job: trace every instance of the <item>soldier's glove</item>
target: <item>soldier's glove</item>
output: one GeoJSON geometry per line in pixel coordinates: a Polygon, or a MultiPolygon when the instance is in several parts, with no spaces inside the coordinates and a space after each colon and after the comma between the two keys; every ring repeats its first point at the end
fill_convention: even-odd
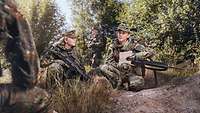
{"type": "Polygon", "coordinates": [[[154,55],[154,53],[152,52],[146,52],[145,56],[143,57],[151,59],[154,55]]]}
{"type": "Polygon", "coordinates": [[[127,61],[131,61],[135,59],[136,57],[137,56],[133,55],[126,58],[127,61]]]}

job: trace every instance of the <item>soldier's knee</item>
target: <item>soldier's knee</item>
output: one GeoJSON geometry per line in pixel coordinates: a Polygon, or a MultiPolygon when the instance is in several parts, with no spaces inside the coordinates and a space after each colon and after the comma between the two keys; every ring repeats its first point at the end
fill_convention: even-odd
{"type": "Polygon", "coordinates": [[[57,81],[61,82],[63,78],[64,72],[64,70],[62,66],[58,63],[54,63],[50,65],[47,69],[46,84],[48,84],[47,88],[48,87],[51,87],[53,83],[54,85],[56,82],[57,81]]]}
{"type": "Polygon", "coordinates": [[[100,66],[101,71],[106,75],[104,76],[111,76],[109,77],[115,76],[115,74],[111,67],[109,65],[105,64],[100,66]]]}
{"type": "Polygon", "coordinates": [[[58,63],[52,63],[48,68],[48,73],[55,73],[53,74],[58,73],[59,73],[63,71],[63,70],[62,66],[58,63]]]}

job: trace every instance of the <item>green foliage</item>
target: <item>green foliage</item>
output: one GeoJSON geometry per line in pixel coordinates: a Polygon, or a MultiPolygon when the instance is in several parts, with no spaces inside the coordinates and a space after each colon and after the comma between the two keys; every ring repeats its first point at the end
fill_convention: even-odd
{"type": "Polygon", "coordinates": [[[122,4],[119,2],[115,0],[98,0],[100,1],[92,0],[73,0],[73,5],[74,5],[73,9],[74,13],[75,26],[81,30],[86,31],[92,27],[92,25],[98,24],[101,25],[106,25],[110,27],[111,27],[117,24],[117,22],[115,18],[117,17],[119,13],[122,8],[122,4]]]}
{"type": "Polygon", "coordinates": [[[33,34],[35,38],[37,49],[39,54],[41,54],[41,53],[48,44],[51,39],[57,37],[59,37],[61,35],[63,26],[64,26],[64,17],[61,15],[60,14],[57,8],[57,7],[54,2],[48,2],[46,5],[44,14],[40,17],[39,18],[38,11],[39,13],[38,7],[40,6],[37,6],[33,7],[32,23],[31,25],[33,29],[33,34]]]}
{"type": "Polygon", "coordinates": [[[87,54],[83,52],[88,48],[86,46],[87,36],[86,36],[92,27],[92,26],[97,25],[98,25],[102,28],[102,32],[104,35],[104,42],[106,42],[107,36],[108,35],[112,32],[112,27],[114,27],[116,26],[118,22],[116,19],[117,15],[118,16],[123,4],[119,2],[116,0],[97,0],[99,1],[93,0],[73,0],[73,4],[74,20],[74,25],[78,32],[79,36],[78,45],[80,53],[85,54],[87,54]]]}
{"type": "Polygon", "coordinates": [[[163,57],[174,58],[190,49],[193,49],[195,45],[199,44],[199,38],[200,34],[199,32],[200,24],[200,20],[197,18],[200,18],[200,1],[196,0],[190,1],[192,0],[134,0],[132,3],[126,6],[124,11],[122,12],[118,18],[118,20],[125,22],[126,22],[132,27],[134,27],[138,29],[138,34],[143,36],[149,41],[147,42],[155,43],[156,47],[154,47],[158,50],[162,51],[162,53],[160,53],[160,57],[163,57]]]}
{"type": "Polygon", "coordinates": [[[31,22],[32,16],[33,11],[34,13],[33,8],[34,7],[37,5],[40,7],[37,7],[38,9],[38,17],[42,17],[42,16],[45,12],[46,5],[49,1],[50,3],[50,0],[15,0],[17,4],[18,8],[23,15],[31,22]]]}
{"type": "Polygon", "coordinates": [[[64,16],[60,14],[60,13],[56,5],[54,0],[37,0],[39,1],[31,0],[17,0],[17,4],[18,3],[22,13],[25,15],[31,24],[31,26],[33,34],[36,44],[37,50],[39,54],[40,55],[44,49],[48,44],[51,39],[55,37],[59,37],[62,32],[62,28],[64,27],[64,16]]]}
{"type": "MultiPolygon", "coordinates": [[[[167,62],[174,63],[182,56],[184,61],[188,55],[188,51],[190,51],[189,55],[190,54],[194,54],[194,56],[199,57],[200,53],[198,49],[200,38],[200,20],[197,18],[200,18],[200,2],[197,0],[189,1],[191,0],[136,0],[129,2],[121,2],[113,0],[98,0],[100,1],[92,0],[74,0],[75,25],[81,35],[86,32],[90,29],[92,25],[97,24],[104,26],[107,26],[103,29],[106,33],[110,32],[109,29],[117,25],[118,22],[124,22],[128,24],[132,28],[138,28],[134,35],[138,37],[136,38],[145,37],[146,42],[150,45],[155,45],[154,48],[157,52],[157,59],[167,62]]],[[[84,48],[85,51],[86,47],[80,46],[81,45],[86,44],[82,42],[79,46],[84,48]]],[[[85,40],[85,37],[81,36],[83,38],[79,40],[85,40]]]]}

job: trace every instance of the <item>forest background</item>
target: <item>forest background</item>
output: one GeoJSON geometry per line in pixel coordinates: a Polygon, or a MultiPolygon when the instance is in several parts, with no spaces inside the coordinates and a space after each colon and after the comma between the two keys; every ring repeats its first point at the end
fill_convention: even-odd
{"type": "MultiPolygon", "coordinates": [[[[195,58],[195,63],[199,63],[200,49],[199,51],[200,35],[200,1],[196,0],[128,0],[124,1],[116,0],[72,0],[72,17],[73,23],[66,23],[65,19],[65,15],[62,14],[58,6],[54,0],[16,0],[17,4],[21,11],[28,20],[30,22],[39,55],[41,55],[43,51],[48,45],[51,40],[58,39],[64,31],[68,30],[71,26],[78,31],[77,33],[79,34],[77,48],[80,54],[80,60],[85,61],[85,56],[87,53],[87,37],[93,25],[99,25],[102,31],[104,38],[105,42],[107,42],[107,46],[105,48],[111,43],[115,35],[114,31],[119,24],[123,22],[127,24],[130,28],[137,29],[137,31],[134,31],[132,35],[137,40],[141,40],[145,42],[152,48],[156,51],[156,55],[155,59],[170,64],[176,64],[177,62],[186,60],[190,58],[195,58]]],[[[0,63],[4,63],[3,59],[0,63]]],[[[104,56],[105,54],[107,49],[105,49],[104,56]]]]}

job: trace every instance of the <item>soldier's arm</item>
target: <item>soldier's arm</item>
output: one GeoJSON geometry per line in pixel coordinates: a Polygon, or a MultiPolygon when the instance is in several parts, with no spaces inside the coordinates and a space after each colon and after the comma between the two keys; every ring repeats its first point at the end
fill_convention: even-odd
{"type": "Polygon", "coordinates": [[[154,55],[155,54],[153,50],[149,48],[144,46],[144,45],[137,43],[136,43],[133,52],[134,50],[135,56],[135,57],[141,59],[152,58],[154,55]]]}
{"type": "Polygon", "coordinates": [[[114,44],[110,44],[112,45],[109,45],[106,56],[105,63],[108,64],[106,63],[111,64],[115,64],[119,62],[119,56],[114,46],[114,44]]]}

